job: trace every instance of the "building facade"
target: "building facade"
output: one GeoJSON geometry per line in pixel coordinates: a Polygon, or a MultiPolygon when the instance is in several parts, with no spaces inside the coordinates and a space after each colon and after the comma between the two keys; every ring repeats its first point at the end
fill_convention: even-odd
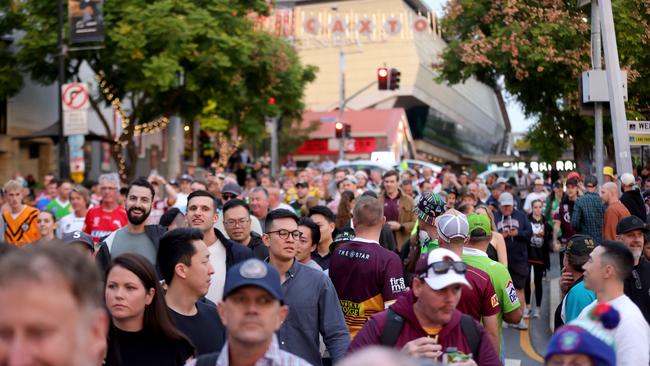
{"type": "MultiPolygon", "coordinates": [[[[288,39],[296,48],[303,63],[318,66],[319,70],[315,81],[308,86],[305,94],[307,109],[311,111],[330,111],[339,107],[341,92],[341,64],[344,70],[346,110],[383,109],[401,108],[405,111],[410,131],[415,143],[417,157],[434,161],[451,161],[457,163],[485,161],[488,155],[502,152],[509,126],[504,104],[495,90],[471,78],[464,83],[452,86],[436,82],[437,73],[432,65],[440,61],[439,55],[446,45],[439,33],[435,17],[420,0],[284,1],[280,0],[272,15],[261,23],[264,28],[288,39]],[[379,67],[397,68],[401,73],[400,88],[395,90],[377,90],[377,71],[379,67]]],[[[350,121],[353,139],[356,135],[355,122],[350,121]]]]}

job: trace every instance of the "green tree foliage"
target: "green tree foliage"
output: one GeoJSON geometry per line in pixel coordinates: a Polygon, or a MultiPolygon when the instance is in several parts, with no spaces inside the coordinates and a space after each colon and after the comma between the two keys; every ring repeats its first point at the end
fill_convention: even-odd
{"type": "MultiPolygon", "coordinates": [[[[81,63],[86,63],[96,72],[103,72],[107,81],[114,86],[113,93],[125,102],[131,124],[121,140],[127,146],[128,161],[135,161],[136,155],[133,133],[136,124],[145,123],[161,116],[170,116],[177,113],[185,120],[199,119],[208,129],[224,131],[235,125],[244,138],[258,139],[264,136],[264,116],[270,112],[267,100],[272,95],[278,100],[274,111],[290,119],[301,115],[304,106],[302,101],[305,84],[315,78],[315,69],[301,65],[295,52],[284,40],[254,29],[256,16],[269,14],[268,2],[264,0],[212,0],[190,1],[166,0],[123,0],[104,2],[104,17],[106,37],[103,49],[69,52],[66,58],[66,80],[78,80],[81,63]]],[[[6,5],[0,8],[0,13],[9,14],[1,19],[0,30],[15,29],[22,31],[23,37],[18,40],[19,51],[15,55],[14,69],[27,73],[36,81],[47,85],[54,82],[57,74],[56,53],[56,0],[26,0],[13,2],[13,10],[6,5]],[[5,19],[11,19],[15,25],[2,28],[5,19]]],[[[14,93],[15,89],[5,88],[0,76],[0,92],[14,93]]],[[[97,111],[103,100],[100,96],[91,102],[97,111]]],[[[128,164],[128,176],[134,175],[135,164],[128,164]]],[[[103,121],[107,130],[109,124],[103,121]]]]}
{"type": "MultiPolygon", "coordinates": [[[[547,160],[556,160],[566,147],[573,146],[576,162],[585,170],[587,158],[593,146],[593,119],[579,115],[578,80],[582,72],[591,68],[589,7],[577,8],[577,1],[551,0],[450,0],[442,23],[443,33],[450,46],[442,54],[440,64],[434,65],[440,73],[439,80],[453,84],[461,82],[473,76],[498,89],[500,84],[522,104],[526,115],[538,120],[528,133],[531,149],[547,160]]],[[[637,82],[650,65],[648,52],[642,51],[649,40],[650,0],[614,0],[614,11],[621,65],[629,71],[629,93],[631,102],[627,104],[628,114],[648,114],[648,83],[637,82]]]]}

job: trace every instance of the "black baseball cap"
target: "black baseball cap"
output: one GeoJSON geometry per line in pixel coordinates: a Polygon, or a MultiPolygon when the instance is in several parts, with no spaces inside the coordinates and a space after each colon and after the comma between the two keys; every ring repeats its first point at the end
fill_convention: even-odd
{"type": "Polygon", "coordinates": [[[648,232],[648,228],[646,224],[639,217],[632,215],[627,217],[626,217],[619,221],[616,227],[616,234],[618,235],[626,233],[637,230],[640,230],[644,232],[648,232]]]}
{"type": "Polygon", "coordinates": [[[586,177],[584,182],[586,187],[596,187],[598,184],[597,178],[595,176],[591,175],[590,175],[586,177]]]}
{"type": "Polygon", "coordinates": [[[566,252],[573,256],[584,256],[589,255],[594,248],[595,248],[595,244],[593,239],[591,236],[582,234],[577,234],[570,237],[567,245],[566,252]]]}
{"type": "Polygon", "coordinates": [[[223,295],[223,301],[233,292],[238,289],[245,286],[257,286],[267,291],[276,299],[283,303],[280,276],[278,271],[269,264],[253,258],[237,264],[229,269],[227,273],[226,278],[223,295]]]}

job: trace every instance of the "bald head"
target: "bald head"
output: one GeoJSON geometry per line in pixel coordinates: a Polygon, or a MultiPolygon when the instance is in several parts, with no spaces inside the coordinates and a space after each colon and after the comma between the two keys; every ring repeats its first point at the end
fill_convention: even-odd
{"type": "Polygon", "coordinates": [[[606,204],[610,204],[618,201],[619,196],[618,193],[618,186],[613,182],[608,182],[603,184],[602,188],[600,193],[602,201],[606,204]]]}
{"type": "Polygon", "coordinates": [[[417,366],[419,363],[395,350],[387,348],[375,346],[371,346],[358,351],[342,360],[341,362],[336,365],[341,366],[417,366]]]}

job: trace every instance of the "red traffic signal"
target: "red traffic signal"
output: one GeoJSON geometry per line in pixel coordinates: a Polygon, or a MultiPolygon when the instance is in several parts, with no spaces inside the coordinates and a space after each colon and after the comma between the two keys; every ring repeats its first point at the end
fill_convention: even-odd
{"type": "Polygon", "coordinates": [[[389,73],[387,68],[383,67],[384,68],[378,68],[377,72],[378,82],[378,89],[381,90],[387,90],[388,88],[388,84],[389,80],[388,79],[389,73]]]}
{"type": "Polygon", "coordinates": [[[343,138],[343,136],[344,124],[341,122],[337,122],[335,125],[335,137],[341,139],[339,138],[343,138]]]}

